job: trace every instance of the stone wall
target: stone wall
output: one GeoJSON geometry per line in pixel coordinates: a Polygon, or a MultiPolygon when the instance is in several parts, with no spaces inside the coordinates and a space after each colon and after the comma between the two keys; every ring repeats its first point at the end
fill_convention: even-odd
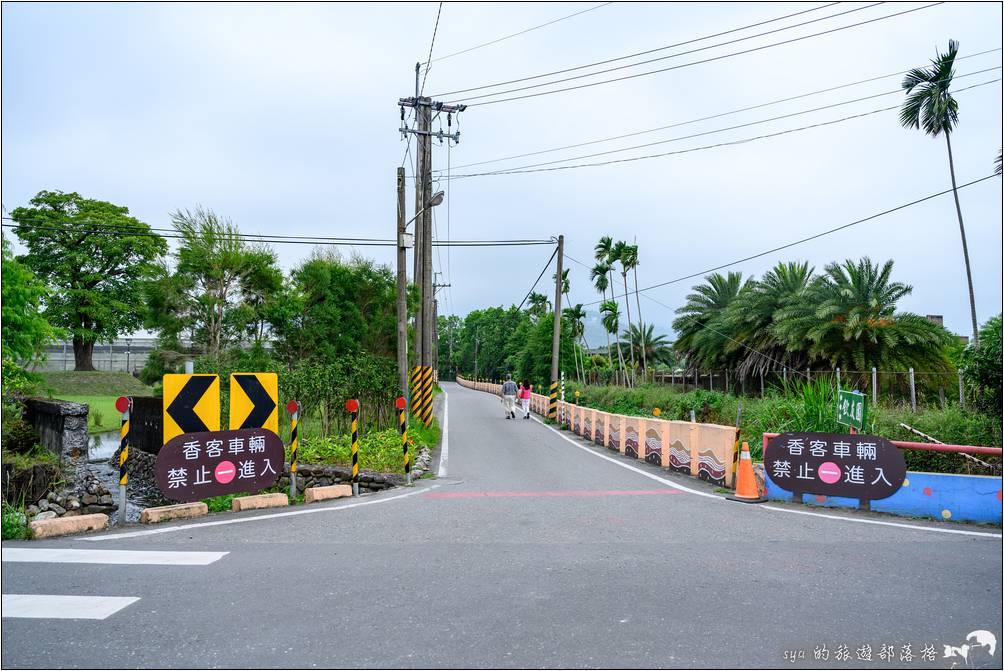
{"type": "Polygon", "coordinates": [[[89,440],[88,429],[88,405],[84,404],[52,399],[30,398],[25,400],[25,420],[31,424],[39,434],[40,444],[63,460],[87,454],[89,440]]]}
{"type": "Polygon", "coordinates": [[[112,513],[116,507],[110,492],[104,484],[92,473],[87,469],[86,458],[81,458],[66,466],[72,470],[67,476],[67,482],[61,486],[53,489],[36,501],[26,501],[26,514],[31,521],[58,517],[97,513],[112,513]]]}

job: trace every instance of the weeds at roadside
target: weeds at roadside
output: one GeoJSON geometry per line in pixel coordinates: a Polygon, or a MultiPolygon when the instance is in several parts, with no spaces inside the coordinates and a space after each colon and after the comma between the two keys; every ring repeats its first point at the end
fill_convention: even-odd
{"type": "Polygon", "coordinates": [[[22,540],[31,538],[31,532],[23,502],[18,505],[10,505],[5,500],[2,504],[2,513],[0,513],[0,526],[2,526],[2,540],[22,540]]]}

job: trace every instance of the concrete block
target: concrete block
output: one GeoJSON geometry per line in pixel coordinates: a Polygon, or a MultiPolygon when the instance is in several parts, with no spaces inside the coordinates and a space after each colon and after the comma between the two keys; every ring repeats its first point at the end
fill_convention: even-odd
{"type": "Polygon", "coordinates": [[[241,497],[237,497],[232,500],[232,511],[237,512],[245,510],[249,510],[274,507],[289,506],[288,496],[284,493],[268,493],[241,497]]]}
{"type": "Polygon", "coordinates": [[[332,485],[323,487],[310,487],[305,490],[305,502],[309,503],[338,498],[352,496],[352,485],[332,485]]]}
{"type": "Polygon", "coordinates": [[[37,520],[30,523],[30,527],[34,538],[45,538],[105,529],[108,524],[108,517],[105,513],[37,520]]]}
{"type": "Polygon", "coordinates": [[[207,504],[200,502],[186,503],[148,508],[142,511],[139,520],[141,524],[146,524],[157,523],[177,519],[189,519],[203,516],[208,513],[208,508],[207,504]]]}

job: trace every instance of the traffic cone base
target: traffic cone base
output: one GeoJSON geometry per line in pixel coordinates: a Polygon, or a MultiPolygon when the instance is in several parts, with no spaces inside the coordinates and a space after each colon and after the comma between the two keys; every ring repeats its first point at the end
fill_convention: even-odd
{"type": "Polygon", "coordinates": [[[725,497],[729,500],[747,503],[759,503],[764,502],[768,499],[762,496],[757,486],[753,466],[749,452],[748,443],[743,442],[741,454],[737,471],[737,480],[735,494],[725,497]]]}

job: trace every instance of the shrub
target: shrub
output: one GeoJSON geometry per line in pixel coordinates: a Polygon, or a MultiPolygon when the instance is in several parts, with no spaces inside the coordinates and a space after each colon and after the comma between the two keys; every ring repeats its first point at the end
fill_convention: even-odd
{"type": "Polygon", "coordinates": [[[2,540],[18,540],[30,538],[31,534],[26,513],[22,505],[14,506],[4,501],[0,506],[3,509],[0,513],[0,526],[2,526],[2,540]]]}
{"type": "Polygon", "coordinates": [[[39,436],[34,427],[25,420],[18,418],[4,422],[2,437],[2,450],[17,454],[27,454],[39,443],[39,436]]]}
{"type": "Polygon", "coordinates": [[[1002,354],[1002,328],[1004,324],[1001,314],[987,321],[979,334],[979,344],[966,349],[962,356],[964,371],[970,402],[976,407],[986,412],[996,413],[999,417],[1002,411],[1002,368],[1004,361],[1002,354]]]}

